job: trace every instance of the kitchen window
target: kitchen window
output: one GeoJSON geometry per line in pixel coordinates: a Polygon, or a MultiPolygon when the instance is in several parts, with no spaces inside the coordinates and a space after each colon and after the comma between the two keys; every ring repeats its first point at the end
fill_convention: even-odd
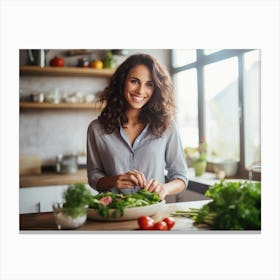
{"type": "Polygon", "coordinates": [[[184,147],[196,147],[205,139],[208,145],[208,159],[234,159],[239,161],[239,177],[248,178],[248,169],[254,164],[261,161],[260,106],[260,50],[243,49],[227,50],[206,50],[199,49],[195,50],[172,50],[171,54],[171,72],[174,83],[175,94],[177,105],[177,110],[176,117],[184,147]]]}

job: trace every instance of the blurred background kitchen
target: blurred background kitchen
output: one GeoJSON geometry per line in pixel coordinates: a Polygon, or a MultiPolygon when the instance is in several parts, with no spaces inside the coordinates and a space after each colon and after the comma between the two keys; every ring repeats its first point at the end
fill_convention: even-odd
{"type": "Polygon", "coordinates": [[[101,105],[98,101],[116,67],[130,55],[136,53],[147,53],[152,55],[169,69],[174,85],[177,107],[176,116],[189,168],[190,182],[189,193],[173,198],[178,201],[204,199],[203,194],[209,185],[221,178],[241,179],[250,177],[256,180],[261,179],[261,135],[260,50],[230,49],[213,50],[203,49],[183,50],[179,49],[173,50],[166,49],[138,50],[72,50],[68,49],[30,50],[20,50],[19,98],[20,102],[19,146],[20,158],[20,212],[24,213],[48,210],[52,199],[60,195],[67,184],[86,181],[86,135],[88,124],[100,114],[101,105]]]}

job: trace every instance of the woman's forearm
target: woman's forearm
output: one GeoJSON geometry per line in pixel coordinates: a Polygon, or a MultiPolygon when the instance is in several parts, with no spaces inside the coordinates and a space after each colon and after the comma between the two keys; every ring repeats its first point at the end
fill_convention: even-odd
{"type": "Polygon", "coordinates": [[[110,189],[115,186],[116,178],[116,176],[106,176],[101,178],[100,178],[97,183],[96,186],[97,191],[102,192],[108,191],[110,189]]]}
{"type": "Polygon", "coordinates": [[[168,195],[171,195],[179,193],[185,189],[186,187],[186,186],[183,180],[179,179],[175,179],[169,182],[164,184],[165,189],[166,188],[168,195]]]}

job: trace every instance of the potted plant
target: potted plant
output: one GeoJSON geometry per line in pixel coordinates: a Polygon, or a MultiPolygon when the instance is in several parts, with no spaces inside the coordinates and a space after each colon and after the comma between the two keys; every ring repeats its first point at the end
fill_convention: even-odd
{"type": "Polygon", "coordinates": [[[207,164],[207,143],[204,141],[202,141],[197,148],[192,148],[188,147],[184,149],[184,150],[186,157],[187,162],[189,167],[193,167],[195,172],[195,176],[200,176],[204,174],[206,170],[207,164]]]}

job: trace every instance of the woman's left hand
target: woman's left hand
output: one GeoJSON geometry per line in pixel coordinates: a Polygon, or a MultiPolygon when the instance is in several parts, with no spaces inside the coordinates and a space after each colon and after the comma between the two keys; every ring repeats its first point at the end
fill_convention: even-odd
{"type": "Polygon", "coordinates": [[[162,201],[168,193],[167,189],[164,184],[160,183],[157,179],[152,179],[145,185],[144,189],[150,192],[154,192],[158,194],[160,197],[162,201]]]}

